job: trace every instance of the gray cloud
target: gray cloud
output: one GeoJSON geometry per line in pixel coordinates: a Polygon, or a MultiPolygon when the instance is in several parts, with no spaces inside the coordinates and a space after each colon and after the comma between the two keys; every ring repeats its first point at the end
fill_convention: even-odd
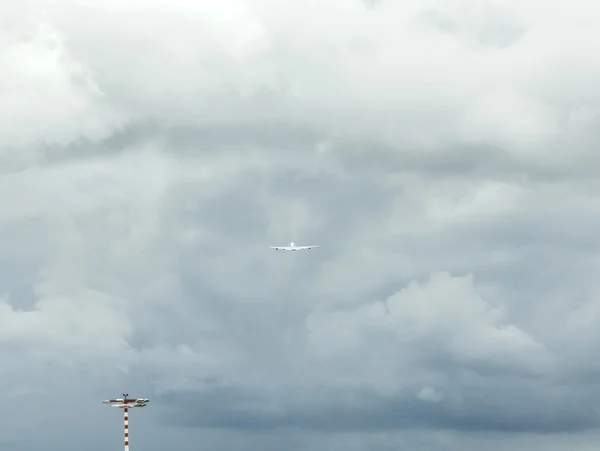
{"type": "Polygon", "coordinates": [[[597,270],[598,192],[598,60],[589,49],[597,42],[596,3],[578,0],[568,10],[537,0],[493,2],[286,2],[259,0],[191,4],[160,1],[140,7],[135,2],[46,5],[33,1],[7,7],[2,16],[0,108],[3,124],[0,134],[0,272],[1,444],[5,450],[105,448],[121,445],[121,413],[100,402],[125,391],[152,399],[149,407],[132,412],[132,446],[152,451],[168,447],[238,449],[422,450],[591,449],[597,442],[599,396],[597,270]],[[307,253],[270,252],[267,247],[292,241],[322,246],[307,253]]]}
{"type": "Polygon", "coordinates": [[[598,423],[597,416],[592,408],[582,409],[578,405],[583,399],[570,399],[559,394],[541,393],[532,396],[531,391],[538,391],[533,383],[525,384],[521,382],[518,389],[515,385],[502,393],[490,396],[489,391],[470,394],[459,401],[438,403],[406,396],[384,397],[363,391],[345,392],[330,389],[308,393],[301,391],[293,396],[288,395],[282,400],[281,396],[262,397],[227,387],[212,390],[202,395],[169,398],[169,402],[180,406],[170,419],[179,425],[191,427],[222,427],[232,429],[252,430],[295,429],[328,432],[362,432],[393,431],[418,428],[469,431],[507,432],[511,433],[530,432],[549,434],[578,431],[597,428],[598,423]],[[567,401],[559,411],[547,408],[562,402],[567,401]],[[206,409],[197,409],[198,404],[209,407],[206,409]]]}

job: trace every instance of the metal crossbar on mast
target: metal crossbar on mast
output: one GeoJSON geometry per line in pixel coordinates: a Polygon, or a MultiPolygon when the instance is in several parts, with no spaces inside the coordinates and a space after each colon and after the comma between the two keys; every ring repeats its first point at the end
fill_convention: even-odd
{"type": "Polygon", "coordinates": [[[123,409],[124,417],[124,451],[129,451],[129,408],[141,407],[145,407],[150,400],[145,398],[128,398],[129,394],[123,394],[122,398],[104,400],[103,403],[110,404],[114,407],[123,409]]]}

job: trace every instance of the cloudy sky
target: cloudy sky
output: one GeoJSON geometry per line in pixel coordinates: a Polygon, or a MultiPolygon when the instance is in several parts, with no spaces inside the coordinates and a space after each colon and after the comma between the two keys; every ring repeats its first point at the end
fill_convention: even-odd
{"type": "Polygon", "coordinates": [[[600,290],[597,283],[600,266],[600,6],[593,0],[151,0],[3,1],[0,7],[0,269],[0,448],[4,451],[115,451],[122,446],[122,412],[100,402],[124,393],[152,399],[149,407],[131,412],[131,450],[318,451],[592,450],[600,439],[600,290]],[[322,245],[317,251],[290,254],[267,249],[291,242],[322,245]]]}

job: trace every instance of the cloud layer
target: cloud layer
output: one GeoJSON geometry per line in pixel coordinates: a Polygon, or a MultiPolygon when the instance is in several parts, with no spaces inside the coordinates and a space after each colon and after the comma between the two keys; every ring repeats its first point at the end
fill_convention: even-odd
{"type": "Polygon", "coordinates": [[[596,236],[600,222],[598,137],[600,60],[594,51],[599,32],[595,2],[579,0],[564,5],[538,1],[274,1],[270,0],[95,2],[26,2],[3,7],[0,46],[0,185],[1,269],[0,330],[2,447],[7,450],[75,449],[85,441],[92,451],[120,445],[120,414],[99,402],[125,392],[153,399],[147,409],[132,412],[132,446],[154,451],[168,447],[239,449],[399,449],[591,450],[599,427],[596,351],[600,342],[596,280],[600,262],[596,236]],[[322,245],[315,251],[290,254],[267,250],[290,241],[322,245]]]}

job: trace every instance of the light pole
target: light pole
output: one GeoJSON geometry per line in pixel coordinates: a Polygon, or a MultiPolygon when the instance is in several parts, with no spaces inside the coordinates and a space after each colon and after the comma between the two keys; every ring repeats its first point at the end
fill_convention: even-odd
{"type": "Polygon", "coordinates": [[[128,412],[128,408],[141,407],[145,407],[150,400],[145,398],[128,398],[129,394],[123,394],[123,398],[112,399],[103,401],[103,403],[112,404],[113,407],[118,408],[122,408],[124,413],[124,451],[129,451],[129,435],[128,412]]]}

